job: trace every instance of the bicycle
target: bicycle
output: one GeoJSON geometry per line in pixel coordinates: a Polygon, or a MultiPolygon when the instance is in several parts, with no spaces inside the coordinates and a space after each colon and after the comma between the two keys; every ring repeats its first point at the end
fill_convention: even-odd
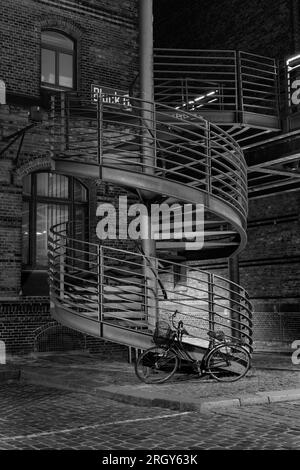
{"type": "Polygon", "coordinates": [[[148,349],[141,354],[138,358],[135,365],[135,372],[138,378],[145,383],[159,384],[167,381],[174,375],[182,360],[189,362],[200,377],[206,374],[221,382],[231,382],[236,381],[244,377],[250,368],[251,358],[249,351],[239,340],[234,341],[226,339],[223,331],[209,331],[209,345],[200,361],[192,358],[182,342],[183,335],[188,333],[185,329],[181,319],[175,327],[173,320],[177,313],[177,310],[172,316],[173,331],[167,322],[157,322],[153,337],[155,346],[148,349]]]}

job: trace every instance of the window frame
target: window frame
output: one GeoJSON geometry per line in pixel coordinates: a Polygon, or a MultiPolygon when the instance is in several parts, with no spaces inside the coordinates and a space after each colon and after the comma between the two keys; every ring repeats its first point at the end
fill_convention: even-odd
{"type": "Polygon", "coordinates": [[[40,79],[41,87],[46,89],[59,90],[64,90],[69,91],[77,89],[77,43],[75,39],[71,36],[57,29],[50,28],[41,30],[41,37],[40,60],[40,79]],[[60,54],[66,54],[72,56],[72,75],[73,87],[66,87],[59,84],[59,58],[60,54]],[[53,84],[46,82],[42,81],[42,51],[44,50],[51,51],[55,53],[55,83],[53,84]],[[60,46],[55,47],[43,42],[43,33],[47,32],[53,32],[63,36],[73,42],[73,50],[71,51],[60,46]]]}
{"type": "Polygon", "coordinates": [[[84,218],[86,222],[84,225],[84,229],[85,241],[88,241],[89,233],[89,192],[87,187],[83,183],[73,176],[66,176],[56,172],[46,171],[41,170],[30,174],[31,178],[30,194],[23,194],[22,199],[23,203],[27,202],[29,214],[28,221],[28,256],[27,263],[23,263],[23,240],[22,243],[22,270],[27,271],[42,270],[46,270],[47,266],[37,263],[36,254],[37,256],[37,205],[42,204],[68,206],[70,221],[75,220],[76,210],[79,206],[84,208],[84,218]],[[68,179],[68,199],[50,196],[38,195],[37,192],[37,175],[43,173],[64,176],[68,179]],[[77,181],[86,191],[86,201],[75,200],[75,184],[77,181]]]}

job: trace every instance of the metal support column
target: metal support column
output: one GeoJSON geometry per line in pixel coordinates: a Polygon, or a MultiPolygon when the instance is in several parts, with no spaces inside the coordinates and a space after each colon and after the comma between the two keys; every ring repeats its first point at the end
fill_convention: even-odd
{"type": "MultiPolygon", "coordinates": [[[[140,43],[140,87],[142,132],[141,141],[141,154],[144,173],[153,174],[155,163],[155,117],[153,103],[154,96],[153,85],[153,16],[152,12],[153,4],[153,0],[139,0],[139,21],[140,43]]],[[[142,239],[142,245],[145,256],[144,261],[144,274],[147,284],[148,323],[154,325],[157,318],[156,297],[156,279],[152,269],[149,266],[147,257],[155,257],[155,241],[151,239],[151,226],[149,216],[146,222],[148,229],[148,237],[142,239]]],[[[148,199],[152,196],[143,190],[142,195],[144,199],[148,199]]],[[[145,234],[146,230],[142,228],[141,232],[145,234]]]]}

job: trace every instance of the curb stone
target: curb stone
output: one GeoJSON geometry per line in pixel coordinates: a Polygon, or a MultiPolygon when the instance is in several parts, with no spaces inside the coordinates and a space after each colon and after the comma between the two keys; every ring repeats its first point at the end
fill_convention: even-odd
{"type": "Polygon", "coordinates": [[[12,381],[17,381],[20,379],[20,375],[21,373],[19,369],[12,368],[6,367],[2,368],[1,366],[0,371],[0,384],[2,383],[6,383],[12,381]]]}
{"type": "Polygon", "coordinates": [[[37,372],[27,371],[21,371],[21,382],[30,383],[42,386],[60,389],[78,393],[88,393],[93,395],[97,395],[120,402],[140,406],[149,406],[165,408],[182,411],[212,411],[219,408],[226,408],[239,407],[280,402],[300,400],[300,388],[296,389],[256,392],[256,394],[246,395],[240,397],[224,398],[201,401],[171,399],[163,397],[161,394],[143,389],[133,390],[132,386],[106,386],[102,387],[96,386],[91,387],[74,385],[74,383],[69,383],[58,378],[52,378],[46,377],[37,372]]]}

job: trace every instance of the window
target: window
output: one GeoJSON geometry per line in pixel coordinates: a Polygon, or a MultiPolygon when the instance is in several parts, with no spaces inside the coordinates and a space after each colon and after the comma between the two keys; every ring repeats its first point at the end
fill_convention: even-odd
{"type": "Polygon", "coordinates": [[[88,198],[87,189],[78,181],[74,178],[52,173],[40,172],[26,176],[23,181],[23,208],[22,221],[23,251],[22,255],[23,267],[28,270],[41,269],[47,269],[48,262],[47,257],[47,237],[49,229],[52,225],[69,220],[76,220],[76,233],[72,233],[73,237],[83,240],[86,234],[88,210],[88,198]]]}
{"type": "Polygon", "coordinates": [[[75,81],[74,75],[75,67],[75,46],[74,41],[67,36],[61,33],[54,31],[48,30],[42,32],[41,59],[41,81],[42,85],[46,86],[73,89],[75,81]]]}

